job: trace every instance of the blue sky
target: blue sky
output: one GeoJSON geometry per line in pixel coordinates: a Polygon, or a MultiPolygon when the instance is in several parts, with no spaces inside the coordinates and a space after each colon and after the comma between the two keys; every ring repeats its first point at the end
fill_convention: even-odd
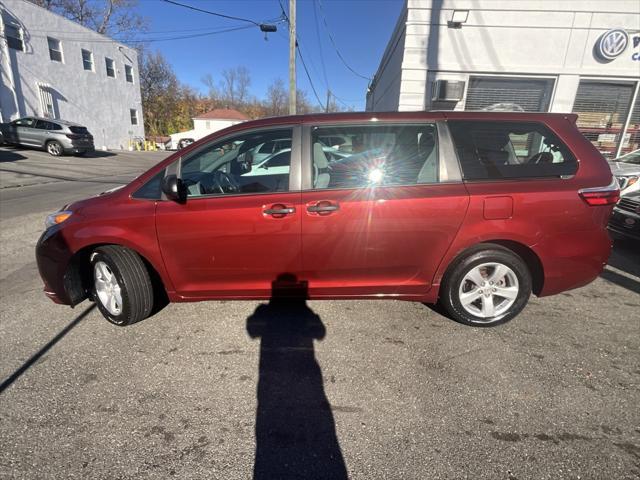
{"type": "MultiPolygon", "coordinates": [[[[328,35],[322,12],[339,51],[353,70],[367,77],[374,75],[403,5],[403,0],[297,0],[297,26],[299,43],[312,80],[322,101],[326,99],[327,85],[343,103],[358,110],[364,110],[367,81],[350,72],[339,59],[328,35]]],[[[264,34],[256,27],[225,33],[178,40],[149,42],[147,47],[161,51],[170,62],[180,80],[204,92],[201,77],[210,72],[218,81],[222,70],[241,65],[250,69],[252,94],[260,98],[274,79],[280,77],[288,84],[288,26],[280,22],[277,33],[270,33],[265,41],[264,34]]],[[[189,10],[157,0],[139,0],[138,12],[150,20],[149,32],[143,37],[154,39],[207,33],[211,31],[250,25],[237,21],[220,18],[189,10]]],[[[228,15],[252,19],[259,23],[281,16],[279,0],[176,0],[200,8],[228,15]]],[[[299,58],[297,64],[298,88],[307,91],[309,100],[317,103],[299,58]]],[[[289,0],[281,0],[287,11],[289,0]]]]}

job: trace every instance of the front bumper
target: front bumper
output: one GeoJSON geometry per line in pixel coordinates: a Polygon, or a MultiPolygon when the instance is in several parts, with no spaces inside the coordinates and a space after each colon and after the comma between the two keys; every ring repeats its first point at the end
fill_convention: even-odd
{"type": "Polygon", "coordinates": [[[36,258],[39,272],[44,284],[44,291],[46,296],[56,303],[61,304],[70,305],[74,304],[73,300],[69,294],[65,284],[68,283],[67,273],[72,254],[67,245],[62,234],[59,226],[54,226],[45,231],[41,236],[36,245],[36,258]]]}
{"type": "Polygon", "coordinates": [[[613,211],[609,221],[608,229],[613,232],[633,239],[640,240],[640,214],[636,214],[632,212],[622,210],[616,207],[613,211]]]}

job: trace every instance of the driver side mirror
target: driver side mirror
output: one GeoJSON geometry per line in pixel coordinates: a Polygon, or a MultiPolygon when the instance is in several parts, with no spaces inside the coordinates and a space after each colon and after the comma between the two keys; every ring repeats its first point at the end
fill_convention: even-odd
{"type": "Polygon", "coordinates": [[[161,185],[161,189],[164,194],[168,199],[179,203],[183,203],[186,201],[187,193],[186,189],[181,179],[178,178],[175,174],[171,174],[164,177],[161,185]]]}

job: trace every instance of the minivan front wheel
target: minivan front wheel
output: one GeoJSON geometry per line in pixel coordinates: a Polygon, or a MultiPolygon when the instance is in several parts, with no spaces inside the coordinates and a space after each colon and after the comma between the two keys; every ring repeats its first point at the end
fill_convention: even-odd
{"type": "Polygon", "coordinates": [[[90,258],[93,277],[93,298],[104,317],[110,322],[119,326],[130,325],[149,316],[153,305],[153,286],[147,270],[140,256],[131,250],[118,246],[112,245],[97,248],[92,254],[90,258]]]}
{"type": "Polygon", "coordinates": [[[518,255],[499,245],[487,244],[477,247],[455,262],[445,277],[442,287],[440,302],[445,311],[456,321],[472,326],[493,326],[507,322],[519,314],[526,305],[530,296],[532,287],[531,275],[525,262],[518,255]]]}
{"type": "Polygon", "coordinates": [[[63,152],[63,147],[58,141],[52,140],[48,142],[47,141],[46,148],[47,151],[50,155],[55,156],[61,156],[63,152]]]}

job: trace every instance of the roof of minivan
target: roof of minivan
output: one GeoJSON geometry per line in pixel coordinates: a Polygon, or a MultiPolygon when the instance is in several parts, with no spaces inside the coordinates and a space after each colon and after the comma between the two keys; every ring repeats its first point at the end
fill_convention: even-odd
{"type": "Polygon", "coordinates": [[[408,111],[406,112],[350,112],[328,113],[317,113],[302,115],[271,117],[264,118],[244,123],[243,128],[254,126],[270,125],[291,123],[316,122],[321,123],[342,122],[411,121],[433,119],[449,120],[460,119],[480,119],[530,121],[539,121],[552,118],[565,118],[572,122],[576,122],[577,114],[568,113],[526,112],[490,111],[408,111]]]}

